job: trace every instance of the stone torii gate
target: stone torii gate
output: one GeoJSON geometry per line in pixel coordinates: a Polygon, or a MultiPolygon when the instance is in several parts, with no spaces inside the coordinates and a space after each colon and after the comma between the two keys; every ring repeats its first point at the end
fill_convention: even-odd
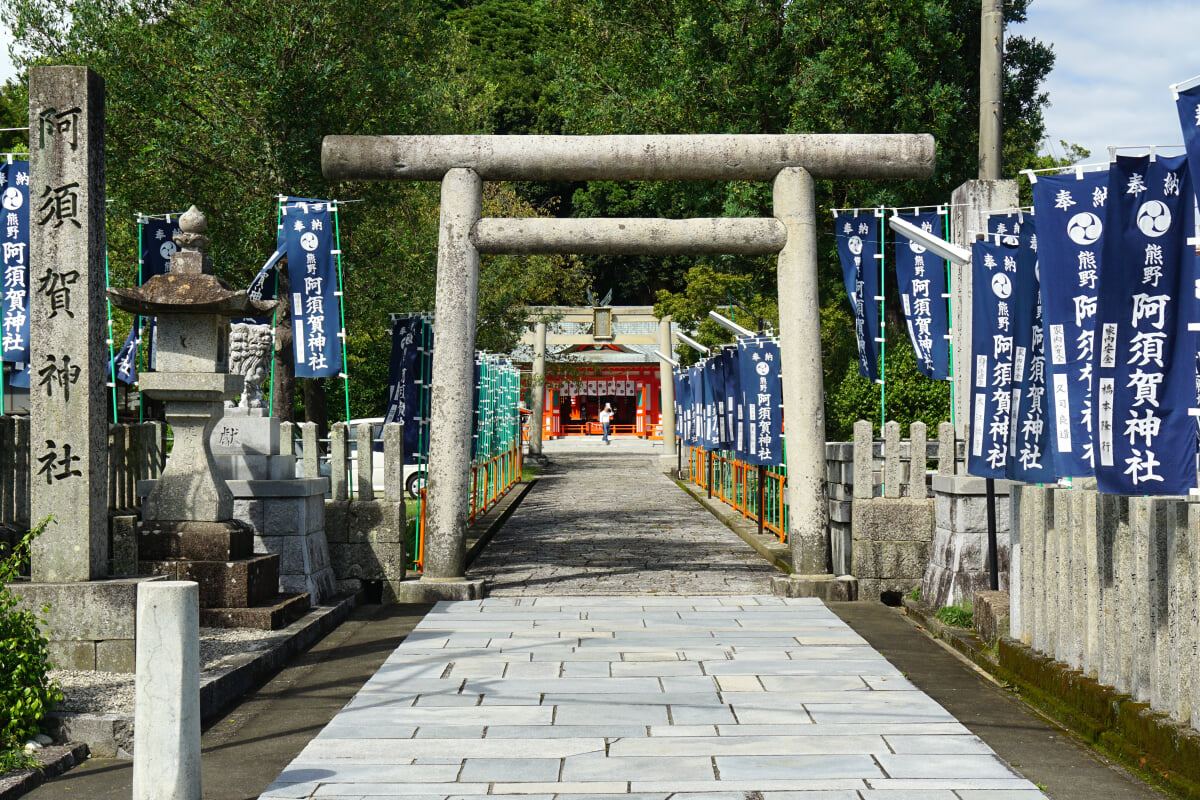
{"type": "Polygon", "coordinates": [[[778,254],[778,286],[783,399],[787,417],[788,529],[795,575],[775,581],[775,593],[830,598],[844,591],[831,573],[824,446],[824,411],[819,318],[814,178],[857,179],[929,178],[934,172],[935,143],[928,134],[850,135],[798,134],[784,135],[519,136],[328,136],[323,141],[322,168],[327,180],[442,181],[436,289],[425,573],[402,600],[467,599],[483,595],[482,581],[468,581],[464,573],[472,409],[472,383],[480,254],[778,254]],[[482,181],[693,180],[773,181],[773,218],[663,219],[482,219],[482,181]]]}

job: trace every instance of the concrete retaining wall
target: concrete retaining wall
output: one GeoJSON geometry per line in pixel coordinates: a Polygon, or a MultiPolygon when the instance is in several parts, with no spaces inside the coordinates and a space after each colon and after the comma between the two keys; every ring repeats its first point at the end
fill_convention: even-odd
{"type": "Polygon", "coordinates": [[[1177,498],[1119,497],[1088,490],[1018,485],[1012,491],[1012,557],[1013,579],[1011,629],[1013,637],[1054,659],[1179,722],[1200,731],[1200,631],[1196,590],[1200,583],[1200,505],[1177,498]]]}

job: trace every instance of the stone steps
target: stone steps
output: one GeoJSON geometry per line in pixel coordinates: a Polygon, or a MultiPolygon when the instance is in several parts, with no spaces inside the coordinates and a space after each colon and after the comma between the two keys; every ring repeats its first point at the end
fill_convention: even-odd
{"type": "Polygon", "coordinates": [[[301,617],[311,607],[308,593],[289,595],[279,594],[267,601],[250,607],[222,608],[200,608],[199,624],[204,627],[227,628],[253,628],[263,630],[278,630],[285,627],[301,617]]]}
{"type": "Polygon", "coordinates": [[[193,581],[199,584],[200,608],[254,606],[266,601],[278,593],[279,556],[271,554],[230,561],[168,560],[158,561],[139,561],[139,572],[143,574],[166,575],[172,580],[193,581]]]}
{"type": "Polygon", "coordinates": [[[248,525],[237,521],[219,522],[173,522],[152,521],[140,525],[138,536],[138,573],[167,576],[173,580],[194,581],[199,585],[200,625],[215,627],[246,627],[267,630],[283,628],[304,614],[311,605],[309,593],[280,594],[280,554],[254,554],[254,532],[248,525]]]}
{"type": "Polygon", "coordinates": [[[191,522],[184,524],[173,522],[144,522],[139,526],[138,549],[139,559],[143,561],[193,560],[204,561],[232,561],[253,557],[253,531],[246,526],[233,522],[191,522]]]}

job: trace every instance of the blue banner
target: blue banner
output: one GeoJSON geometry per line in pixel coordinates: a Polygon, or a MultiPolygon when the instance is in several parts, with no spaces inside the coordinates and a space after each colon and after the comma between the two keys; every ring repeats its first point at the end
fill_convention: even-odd
{"type": "Polygon", "coordinates": [[[1013,345],[1014,341],[1012,309],[1015,277],[1017,272],[1017,248],[1003,243],[1008,237],[989,237],[986,241],[976,241],[972,248],[972,372],[970,406],[970,444],[968,450],[968,473],[979,477],[1004,479],[1009,456],[1009,440],[1012,393],[1013,345]]]}
{"type": "Polygon", "coordinates": [[[292,319],[296,377],[326,377],[339,375],[342,366],[340,340],[338,281],[333,241],[332,214],[328,202],[288,199],[283,207],[282,232],[287,255],[292,307],[292,319]]]}
{"type": "Polygon", "coordinates": [[[14,365],[14,371],[9,374],[9,387],[18,388],[30,389],[30,371],[28,363],[18,363],[14,365]]]}
{"type": "Polygon", "coordinates": [[[726,377],[725,372],[725,362],[718,353],[702,362],[704,389],[704,450],[721,450],[729,448],[729,440],[725,430],[726,377]]]}
{"type": "Polygon", "coordinates": [[[1185,156],[1152,159],[1144,157],[1118,157],[1110,169],[1109,194],[1097,316],[1096,381],[1094,423],[1097,434],[1096,476],[1100,492],[1132,495],[1185,494],[1196,485],[1197,427],[1188,412],[1196,403],[1195,362],[1197,335],[1188,331],[1188,323],[1198,321],[1195,276],[1195,253],[1185,242],[1194,227],[1194,196],[1185,156]]]}
{"type": "Polygon", "coordinates": [[[1042,304],[1047,352],[1047,389],[1050,400],[1050,423],[1055,433],[1056,469],[1062,477],[1082,477],[1094,475],[1092,416],[1093,371],[1093,347],[1098,277],[1101,270],[1105,211],[1109,191],[1107,171],[1040,176],[1032,188],[1037,225],[1042,304]]]}
{"type": "MultiPolygon", "coordinates": [[[[1035,220],[1030,215],[1019,223],[1018,233],[1017,270],[1013,278],[1013,291],[1010,303],[1013,337],[1013,353],[1010,446],[1007,476],[1012,479],[1032,483],[1044,483],[1057,481],[1051,430],[1047,418],[1046,373],[1035,220]]],[[[1011,238],[1013,227],[1007,226],[1007,231],[997,231],[1007,241],[1011,238]]]]}
{"type": "Polygon", "coordinates": [[[677,433],[681,439],[682,445],[686,447],[695,446],[695,441],[692,430],[692,386],[693,368],[676,368],[675,372],[678,378],[676,398],[677,406],[677,414],[676,419],[677,433]]]}
{"type": "Polygon", "coordinates": [[[425,321],[420,317],[396,318],[392,328],[387,400],[384,422],[403,424],[404,464],[415,464],[419,455],[420,429],[424,421],[420,419],[420,383],[424,353],[424,332],[425,321]]]}
{"type": "Polygon", "coordinates": [[[878,381],[878,339],[880,335],[880,304],[876,299],[879,294],[879,267],[876,256],[879,252],[879,232],[878,219],[872,214],[839,214],[836,219],[836,231],[837,249],[842,268],[844,281],[854,316],[859,356],[859,374],[873,381],[878,381]]]}
{"type": "Polygon", "coordinates": [[[140,278],[143,283],[154,276],[166,274],[169,270],[171,258],[179,250],[172,238],[180,232],[177,222],[166,220],[144,218],[141,222],[141,231],[140,278]]]}
{"type": "Polygon", "coordinates": [[[116,379],[128,385],[134,384],[137,379],[137,358],[142,336],[142,317],[135,315],[131,329],[124,344],[110,364],[110,372],[116,379]]]}
{"type": "Polygon", "coordinates": [[[1011,211],[1006,213],[989,214],[987,222],[987,233],[999,235],[1003,243],[1009,246],[1019,246],[1020,234],[1026,218],[1021,211],[1011,211]]]}
{"type": "Polygon", "coordinates": [[[1180,119],[1184,143],[1188,157],[1188,163],[1192,181],[1193,191],[1200,187],[1200,84],[1179,92],[1176,103],[1180,119]]]}
{"type": "Polygon", "coordinates": [[[783,464],[782,421],[782,390],[778,343],[769,339],[759,337],[738,339],[741,390],[745,409],[745,452],[743,460],[752,464],[778,466],[783,464]]]}
{"type": "MultiPolygon", "coordinates": [[[[895,262],[898,286],[909,335],[916,357],[917,369],[926,377],[937,380],[949,380],[949,322],[946,298],[946,262],[901,234],[895,233],[895,262]]],[[[940,236],[942,232],[942,216],[935,211],[920,213],[899,213],[899,217],[921,229],[940,236]]]]}
{"type": "Polygon", "coordinates": [[[2,242],[3,256],[3,269],[0,284],[0,360],[18,363],[27,363],[30,357],[29,304],[29,165],[27,161],[14,161],[0,165],[0,205],[3,209],[4,221],[2,242]]]}
{"type": "Polygon", "coordinates": [[[736,446],[737,432],[737,406],[740,401],[740,378],[738,360],[738,349],[734,346],[723,348],[717,357],[722,363],[722,368],[724,372],[724,388],[723,399],[724,413],[723,442],[722,449],[734,450],[736,446]]]}

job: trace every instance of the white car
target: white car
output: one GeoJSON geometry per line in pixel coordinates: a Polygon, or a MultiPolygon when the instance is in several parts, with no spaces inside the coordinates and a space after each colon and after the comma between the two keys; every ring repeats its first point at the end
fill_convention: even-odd
{"type": "MultiPolygon", "coordinates": [[[[358,425],[365,422],[371,424],[373,444],[372,485],[377,494],[384,491],[385,473],[382,436],[383,417],[352,419],[348,424],[348,446],[351,463],[351,486],[357,486],[358,468],[356,435],[358,425]]],[[[426,473],[422,466],[414,464],[404,464],[404,490],[412,499],[417,499],[425,484],[426,473]]],[[[331,474],[328,460],[323,458],[320,463],[319,470],[321,476],[327,477],[331,474]]],[[[298,441],[295,447],[296,456],[299,461],[304,453],[302,443],[298,441]]]]}

